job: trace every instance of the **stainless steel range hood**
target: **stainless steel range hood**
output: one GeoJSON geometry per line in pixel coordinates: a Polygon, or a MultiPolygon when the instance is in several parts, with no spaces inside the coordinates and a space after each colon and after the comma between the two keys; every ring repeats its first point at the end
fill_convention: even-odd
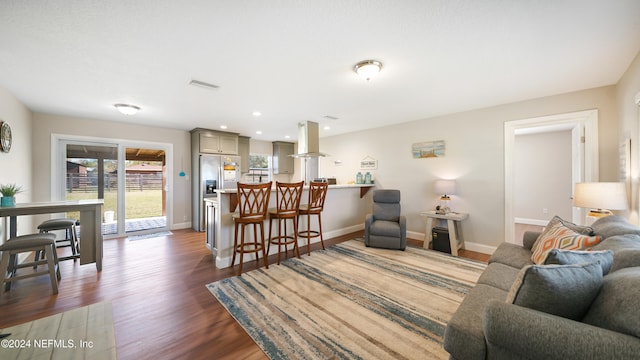
{"type": "Polygon", "coordinates": [[[294,157],[311,158],[324,157],[328,155],[319,151],[319,130],[318,123],[310,121],[305,121],[298,124],[298,153],[291,156],[294,157]]]}

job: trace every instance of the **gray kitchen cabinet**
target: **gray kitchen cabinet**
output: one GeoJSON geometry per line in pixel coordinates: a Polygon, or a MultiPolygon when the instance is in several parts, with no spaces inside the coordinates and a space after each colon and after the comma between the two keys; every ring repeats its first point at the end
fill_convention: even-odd
{"type": "Polygon", "coordinates": [[[250,168],[250,137],[244,136],[238,136],[238,154],[241,159],[241,173],[248,173],[250,168]]]}
{"type": "Polygon", "coordinates": [[[210,130],[197,128],[197,129],[192,130],[192,142],[195,141],[198,145],[194,147],[201,153],[221,154],[238,155],[238,134],[210,130]]]}
{"type": "Polygon", "coordinates": [[[293,174],[294,170],[294,158],[290,155],[294,155],[294,143],[277,141],[272,143],[273,147],[273,174],[293,174]]]}

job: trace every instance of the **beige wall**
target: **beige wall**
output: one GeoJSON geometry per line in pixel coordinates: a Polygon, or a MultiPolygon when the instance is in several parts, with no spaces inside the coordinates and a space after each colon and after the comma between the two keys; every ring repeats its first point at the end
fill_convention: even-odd
{"type": "Polygon", "coordinates": [[[631,159],[632,169],[632,178],[633,188],[630,195],[631,210],[628,215],[631,221],[638,224],[640,216],[638,212],[639,180],[640,176],[640,130],[639,126],[640,118],[640,107],[635,104],[634,99],[636,95],[640,92],[640,52],[636,57],[619,82],[616,88],[616,103],[620,121],[619,136],[620,141],[626,138],[631,139],[632,149],[631,159]]]}
{"type": "MultiPolygon", "coordinates": [[[[17,98],[7,91],[4,87],[0,86],[0,120],[9,123],[12,131],[13,140],[11,149],[9,153],[0,152],[0,184],[14,183],[22,187],[25,191],[16,196],[16,202],[30,202],[32,198],[34,186],[32,183],[32,149],[31,145],[32,115],[31,111],[24,106],[17,98]]],[[[18,223],[18,234],[34,233],[32,217],[21,217],[18,223]]],[[[0,226],[0,242],[5,238],[5,230],[4,220],[0,226]]]]}
{"type": "Polygon", "coordinates": [[[320,151],[332,155],[321,160],[321,176],[336,176],[341,183],[354,180],[359,168],[359,161],[367,157],[378,159],[378,170],[372,171],[377,187],[401,189],[403,213],[407,216],[409,232],[424,234],[424,220],[418,213],[436,206],[437,197],[432,188],[433,180],[440,178],[458,178],[459,195],[452,198],[452,210],[469,213],[470,217],[463,222],[463,234],[471,250],[488,251],[504,241],[504,122],[583,110],[594,109],[599,111],[600,181],[616,181],[618,171],[618,125],[615,98],[615,85],[587,90],[426,119],[353,133],[323,138],[320,142],[320,151]],[[446,154],[443,158],[412,159],[410,144],[443,139],[446,143],[446,154]],[[342,160],[341,165],[335,165],[334,160],[342,160]]]}
{"type": "Polygon", "coordinates": [[[33,117],[33,136],[34,194],[34,201],[49,201],[51,197],[51,179],[52,175],[51,158],[51,138],[53,134],[91,137],[171,144],[173,145],[173,169],[171,176],[173,181],[172,198],[173,219],[170,228],[183,228],[191,226],[191,222],[190,135],[187,131],[163,128],[140,126],[121,123],[47,114],[35,113],[33,117]],[[182,178],[178,174],[183,169],[188,176],[182,178]]]}

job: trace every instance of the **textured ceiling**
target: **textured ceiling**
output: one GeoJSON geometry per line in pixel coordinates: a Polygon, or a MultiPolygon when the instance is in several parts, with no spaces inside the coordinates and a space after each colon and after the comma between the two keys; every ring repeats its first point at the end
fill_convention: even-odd
{"type": "Polygon", "coordinates": [[[285,134],[296,140],[298,121],[310,120],[332,127],[329,131],[321,130],[321,137],[522,100],[617,83],[640,49],[640,0],[515,1],[511,0],[330,1],[50,0],[1,0],[0,5],[0,83],[33,111],[191,130],[195,127],[215,128],[227,124],[228,130],[264,140],[284,140],[285,134]],[[379,76],[367,83],[352,71],[353,64],[366,59],[376,59],[385,64],[379,76]],[[120,115],[112,106],[116,103],[132,103],[143,108],[136,116],[120,115]],[[221,86],[214,91],[188,85],[192,78],[221,86]],[[252,117],[252,111],[261,111],[262,117],[252,117]]]}

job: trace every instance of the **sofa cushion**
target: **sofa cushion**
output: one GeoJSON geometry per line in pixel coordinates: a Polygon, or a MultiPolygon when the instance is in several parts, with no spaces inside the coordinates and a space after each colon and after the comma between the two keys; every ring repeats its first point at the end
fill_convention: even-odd
{"type": "Polygon", "coordinates": [[[592,250],[614,250],[614,259],[611,271],[616,271],[623,268],[640,266],[640,235],[632,234],[626,234],[622,235],[615,235],[608,237],[592,248],[592,250]]]}
{"type": "Polygon", "coordinates": [[[596,251],[580,251],[556,249],[552,249],[548,254],[544,264],[547,265],[551,264],[568,265],[594,262],[600,264],[604,275],[608,274],[611,269],[613,264],[614,254],[612,250],[596,251]]]}
{"type": "Polygon", "coordinates": [[[526,249],[521,246],[510,243],[504,243],[500,244],[489,260],[489,264],[494,263],[499,263],[507,265],[515,268],[520,269],[525,266],[533,264],[531,260],[531,251],[526,249]]]}
{"type": "Polygon", "coordinates": [[[638,302],[640,298],[640,267],[633,267],[619,270],[608,275],[603,279],[603,284],[600,291],[583,320],[585,323],[634,336],[640,338],[640,311],[638,311],[638,302]]]}
{"type": "Polygon", "coordinates": [[[489,265],[481,275],[476,283],[492,286],[508,292],[519,273],[520,269],[496,262],[489,265]]]}
{"type": "Polygon", "coordinates": [[[639,227],[628,222],[625,218],[615,215],[603,217],[595,221],[592,225],[594,232],[599,235],[604,239],[614,236],[619,235],[632,234],[640,236],[640,227],[639,227]]]}
{"type": "Polygon", "coordinates": [[[571,265],[531,265],[523,268],[516,279],[505,301],[518,305],[551,314],[575,320],[580,320],[588,310],[592,302],[598,294],[603,281],[602,268],[597,262],[571,265]]]}
{"type": "Polygon", "coordinates": [[[533,246],[531,260],[536,264],[540,265],[544,263],[549,251],[555,248],[571,250],[580,250],[589,248],[599,243],[601,238],[598,236],[591,236],[580,233],[573,230],[575,227],[565,225],[565,222],[558,220],[553,219],[549,224],[533,246]]]}
{"type": "Polygon", "coordinates": [[[486,359],[486,345],[483,330],[483,309],[490,300],[506,301],[507,292],[494,287],[482,284],[478,284],[472,288],[447,324],[445,330],[443,346],[446,351],[450,353],[451,357],[457,359],[486,359]]]}

